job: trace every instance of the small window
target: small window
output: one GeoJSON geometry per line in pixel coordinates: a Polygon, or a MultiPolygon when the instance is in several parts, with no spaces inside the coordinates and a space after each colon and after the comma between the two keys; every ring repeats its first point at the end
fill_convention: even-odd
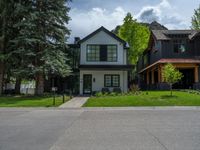
{"type": "Polygon", "coordinates": [[[105,87],[111,87],[112,86],[111,82],[112,78],[110,75],[106,75],[104,81],[105,79],[105,87]]]}
{"type": "Polygon", "coordinates": [[[108,87],[119,87],[120,85],[120,76],[118,75],[105,75],[104,78],[104,83],[105,85],[103,86],[108,87]]]}

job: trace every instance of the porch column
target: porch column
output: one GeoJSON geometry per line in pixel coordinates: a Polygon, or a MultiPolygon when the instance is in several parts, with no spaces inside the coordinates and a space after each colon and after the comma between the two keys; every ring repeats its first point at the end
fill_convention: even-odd
{"type": "Polygon", "coordinates": [[[161,71],[159,65],[158,67],[158,83],[162,82],[161,81],[161,71]]]}
{"type": "Polygon", "coordinates": [[[164,79],[162,74],[163,72],[163,66],[162,65],[160,66],[161,70],[160,68],[161,72],[161,82],[164,82],[164,79]]]}
{"type": "Polygon", "coordinates": [[[194,75],[195,83],[198,83],[199,81],[198,68],[198,67],[197,65],[194,69],[194,75]]]}
{"type": "Polygon", "coordinates": [[[147,77],[146,75],[147,79],[147,83],[149,86],[149,71],[147,69],[147,77]]]}
{"type": "Polygon", "coordinates": [[[154,70],[152,68],[151,75],[151,79],[153,85],[155,83],[154,76],[154,70]]]}

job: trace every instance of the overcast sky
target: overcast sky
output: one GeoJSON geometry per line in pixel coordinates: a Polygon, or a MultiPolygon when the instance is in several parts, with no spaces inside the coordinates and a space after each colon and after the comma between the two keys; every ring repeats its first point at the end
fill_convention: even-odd
{"type": "Polygon", "coordinates": [[[110,30],[114,29],[117,25],[121,25],[123,23],[123,19],[128,12],[132,12],[131,13],[138,21],[147,22],[157,21],[170,29],[186,29],[190,28],[191,22],[191,16],[193,15],[194,11],[200,4],[200,0],[74,0],[69,4],[71,9],[69,14],[72,20],[69,23],[69,27],[71,31],[71,35],[69,41],[72,42],[74,37],[77,36],[82,38],[88,34],[92,32],[101,26],[103,26],[110,30]]]}

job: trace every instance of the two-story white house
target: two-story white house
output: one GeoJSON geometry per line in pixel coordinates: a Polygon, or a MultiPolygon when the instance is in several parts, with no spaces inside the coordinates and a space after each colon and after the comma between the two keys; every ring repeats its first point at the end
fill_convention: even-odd
{"type": "Polygon", "coordinates": [[[103,87],[104,88],[108,88],[112,92],[113,88],[120,88],[122,92],[127,92],[128,88],[128,70],[130,70],[132,66],[127,64],[127,50],[128,48],[126,42],[108,30],[103,27],[101,27],[95,31],[79,41],[80,47],[80,68],[79,66],[80,72],[80,94],[90,94],[93,92],[101,91],[103,87]]]}

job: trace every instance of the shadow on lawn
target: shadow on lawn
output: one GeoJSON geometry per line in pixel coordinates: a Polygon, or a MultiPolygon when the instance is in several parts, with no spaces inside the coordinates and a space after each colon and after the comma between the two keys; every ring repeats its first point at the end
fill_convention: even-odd
{"type": "Polygon", "coordinates": [[[177,98],[179,96],[174,95],[170,96],[172,95],[162,95],[161,98],[164,99],[168,99],[177,98]]]}

